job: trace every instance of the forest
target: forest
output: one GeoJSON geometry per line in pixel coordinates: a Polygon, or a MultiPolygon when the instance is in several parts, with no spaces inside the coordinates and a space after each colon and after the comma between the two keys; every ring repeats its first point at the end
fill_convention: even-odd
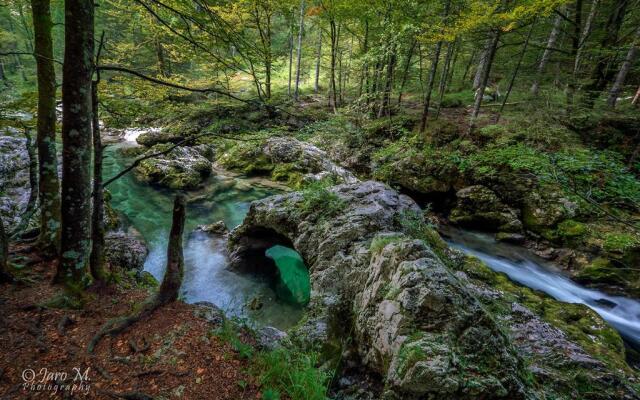
{"type": "Polygon", "coordinates": [[[0,0],[0,395],[4,399],[74,398],[148,400],[193,399],[333,400],[640,399],[640,0],[0,0]]]}

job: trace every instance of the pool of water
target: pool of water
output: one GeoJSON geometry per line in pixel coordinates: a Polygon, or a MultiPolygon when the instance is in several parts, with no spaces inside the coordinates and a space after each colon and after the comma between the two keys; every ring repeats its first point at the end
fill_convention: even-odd
{"type": "Polygon", "coordinates": [[[628,344],[640,350],[640,301],[630,298],[610,295],[600,291],[582,286],[568,278],[556,267],[531,253],[522,247],[496,242],[492,236],[481,233],[451,229],[447,229],[443,232],[451,247],[457,248],[482,260],[493,270],[504,273],[512,280],[524,286],[541,291],[562,302],[584,304],[596,311],[600,316],[618,331],[628,344]]]}
{"type": "MultiPolygon", "coordinates": [[[[214,174],[201,189],[187,193],[187,214],[184,243],[185,273],[182,289],[182,297],[189,303],[208,301],[222,308],[229,315],[244,318],[258,325],[270,325],[280,329],[286,329],[294,325],[302,316],[303,308],[279,300],[273,288],[265,277],[237,273],[228,269],[225,242],[222,238],[194,231],[197,226],[223,220],[230,229],[240,224],[248,211],[250,202],[277,193],[278,189],[264,185],[259,182],[238,177],[214,174]],[[248,308],[250,301],[254,306],[248,308]]],[[[137,181],[132,172],[106,187],[112,195],[111,205],[124,216],[125,226],[136,228],[144,238],[149,248],[149,254],[143,267],[158,279],[162,278],[166,262],[166,248],[171,221],[174,196],[173,192],[148,185],[137,181]]],[[[132,160],[123,156],[119,148],[133,145],[126,141],[106,147],[103,169],[106,180],[128,165],[132,160]]]]}

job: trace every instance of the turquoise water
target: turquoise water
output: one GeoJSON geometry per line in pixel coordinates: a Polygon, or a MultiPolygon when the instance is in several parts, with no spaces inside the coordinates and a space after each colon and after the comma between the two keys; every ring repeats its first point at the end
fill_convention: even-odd
{"type": "MultiPolygon", "coordinates": [[[[187,219],[185,225],[184,255],[185,259],[185,275],[182,288],[182,296],[186,302],[210,301],[223,309],[230,315],[245,318],[258,325],[270,325],[284,330],[294,325],[302,315],[302,308],[279,300],[274,289],[269,284],[265,277],[241,274],[228,270],[224,239],[215,236],[193,231],[198,225],[213,223],[222,219],[230,230],[240,224],[248,211],[250,202],[277,193],[276,189],[261,185],[255,181],[217,174],[208,180],[203,189],[187,193],[187,219]],[[250,309],[246,306],[250,301],[255,305],[250,309]]],[[[107,187],[112,196],[111,204],[124,218],[125,226],[135,228],[144,238],[150,251],[143,268],[159,279],[163,276],[166,260],[166,248],[171,221],[174,193],[168,190],[160,189],[137,181],[133,173],[129,173],[107,187]]],[[[118,149],[129,145],[125,142],[106,147],[103,167],[106,180],[128,165],[132,160],[124,157],[118,149]]]]}
{"type": "Polygon", "coordinates": [[[308,270],[300,254],[290,248],[279,245],[269,248],[266,252],[266,256],[273,259],[279,271],[280,279],[276,291],[280,298],[295,304],[306,305],[310,299],[310,279],[308,270]]]}

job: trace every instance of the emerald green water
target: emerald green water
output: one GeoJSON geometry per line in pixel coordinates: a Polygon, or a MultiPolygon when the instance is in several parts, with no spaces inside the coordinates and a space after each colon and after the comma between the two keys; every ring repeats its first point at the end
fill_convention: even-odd
{"type": "MultiPolygon", "coordinates": [[[[185,275],[182,289],[184,301],[191,302],[208,301],[220,307],[230,315],[245,318],[258,325],[270,325],[284,330],[294,325],[302,317],[303,308],[279,299],[275,290],[264,277],[236,273],[228,270],[224,239],[215,236],[193,231],[197,226],[223,220],[230,229],[240,224],[248,211],[250,202],[274,194],[277,190],[246,179],[217,175],[207,181],[202,190],[187,193],[187,219],[185,225],[185,275]],[[246,305],[254,299],[253,304],[263,304],[258,310],[252,310],[246,305]]],[[[134,227],[144,238],[150,251],[143,268],[159,279],[163,276],[166,260],[166,249],[174,196],[171,191],[159,189],[137,181],[131,172],[108,186],[112,196],[111,205],[124,216],[125,227],[134,227]]],[[[118,148],[131,145],[124,142],[106,147],[103,167],[106,180],[132,162],[121,154],[118,148]]]]}
{"type": "Polygon", "coordinates": [[[301,256],[294,250],[285,246],[276,245],[266,251],[267,256],[273,259],[279,271],[280,280],[276,289],[277,293],[280,298],[295,304],[306,305],[310,299],[310,281],[308,271],[301,256]]]}

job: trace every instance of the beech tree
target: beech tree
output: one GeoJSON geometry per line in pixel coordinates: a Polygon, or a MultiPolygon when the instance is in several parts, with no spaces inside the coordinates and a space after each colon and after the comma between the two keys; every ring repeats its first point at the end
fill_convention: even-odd
{"type": "Polygon", "coordinates": [[[60,185],[58,175],[58,165],[55,140],[56,124],[56,81],[54,65],[52,34],[52,23],[49,0],[31,0],[34,32],[34,52],[37,69],[38,95],[37,126],[37,140],[39,179],[39,198],[41,213],[39,225],[40,229],[39,246],[47,254],[57,256],[60,244],[61,207],[60,192],[60,185]]]}
{"type": "Polygon", "coordinates": [[[67,288],[76,293],[89,282],[87,271],[89,252],[91,245],[91,175],[90,166],[91,162],[92,124],[92,82],[94,51],[94,4],[92,0],[65,0],[65,48],[63,72],[63,109],[62,132],[63,147],[62,168],[61,250],[56,280],[65,284],[67,288]]]}

